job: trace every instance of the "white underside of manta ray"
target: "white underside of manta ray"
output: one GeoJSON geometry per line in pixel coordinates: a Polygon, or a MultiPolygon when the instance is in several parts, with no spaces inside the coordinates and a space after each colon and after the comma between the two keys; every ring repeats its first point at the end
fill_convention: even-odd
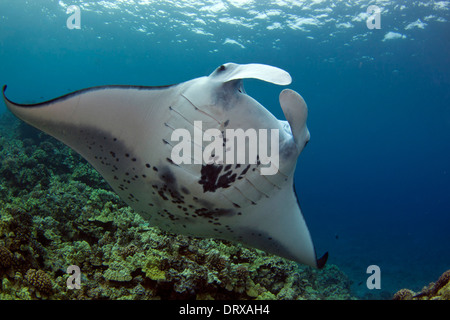
{"type": "MultiPolygon", "coordinates": [[[[310,233],[303,218],[294,188],[293,180],[297,159],[310,137],[306,124],[307,108],[303,99],[297,92],[287,89],[280,93],[280,103],[287,121],[278,120],[264,107],[244,92],[241,79],[254,78],[280,85],[289,85],[292,79],[288,73],[275,67],[259,64],[242,65],[227,63],[216,69],[211,75],[170,86],[154,87],[117,85],[94,87],[77,91],[45,102],[27,105],[15,103],[5,97],[6,85],[3,90],[5,102],[10,111],[25,122],[53,136],[75,150],[94,166],[124,201],[153,225],[167,231],[201,237],[211,237],[233,241],[287,258],[317,268],[323,268],[328,256],[327,252],[322,258],[317,259],[310,233]],[[193,136],[196,123],[202,123],[202,133],[209,129],[219,129],[222,133],[227,129],[279,129],[279,161],[277,173],[272,175],[261,175],[262,164],[259,160],[256,164],[199,163],[176,163],[171,159],[172,150],[176,144],[171,138],[175,129],[187,129],[193,136]]],[[[223,142],[224,150],[229,149],[230,141],[224,137],[223,142]]]]}

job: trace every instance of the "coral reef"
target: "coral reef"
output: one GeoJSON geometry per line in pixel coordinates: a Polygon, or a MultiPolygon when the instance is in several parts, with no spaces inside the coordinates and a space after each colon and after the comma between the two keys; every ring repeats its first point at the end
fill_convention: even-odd
{"type": "Polygon", "coordinates": [[[411,290],[407,289],[402,289],[395,293],[393,299],[396,300],[450,300],[450,270],[445,271],[435,283],[431,283],[426,287],[424,287],[420,293],[416,293],[411,290]]]}
{"type": "Polygon", "coordinates": [[[26,280],[28,284],[41,293],[47,294],[47,295],[51,293],[52,291],[52,282],[48,274],[41,270],[29,269],[26,274],[25,276],[25,280],[26,280]]]}
{"type": "Polygon", "coordinates": [[[91,166],[74,152],[52,138],[31,129],[7,113],[0,116],[0,278],[2,282],[0,289],[0,299],[284,299],[353,299],[350,293],[350,281],[335,265],[329,265],[319,271],[254,249],[250,249],[229,242],[210,239],[201,239],[166,233],[150,226],[115,194],[91,166]],[[67,267],[77,265],[81,272],[81,289],[69,289],[67,284],[73,274],[67,272],[67,267]]]}
{"type": "Polygon", "coordinates": [[[7,248],[0,246],[0,268],[9,268],[12,264],[13,260],[13,256],[12,254],[7,248]]]}

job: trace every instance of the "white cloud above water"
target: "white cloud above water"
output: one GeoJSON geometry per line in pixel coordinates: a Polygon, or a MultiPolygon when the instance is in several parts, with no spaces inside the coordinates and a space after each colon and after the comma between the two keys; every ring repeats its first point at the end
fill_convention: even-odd
{"type": "Polygon", "coordinates": [[[233,45],[241,47],[242,49],[246,49],[244,48],[246,47],[237,41],[233,39],[227,38],[226,38],[223,44],[233,45]]]}
{"type": "MultiPolygon", "coordinates": [[[[167,30],[174,30],[178,35],[187,30],[200,37],[219,37],[219,43],[245,48],[244,43],[251,43],[253,35],[260,37],[270,37],[279,32],[288,32],[298,36],[323,42],[337,35],[344,35],[349,42],[367,41],[367,31],[374,33],[365,26],[368,18],[367,7],[375,2],[370,0],[352,0],[342,1],[320,0],[268,0],[264,1],[250,0],[121,0],[117,1],[109,0],[87,2],[79,0],[59,0],[59,5],[64,8],[76,3],[84,10],[98,14],[107,13],[109,24],[114,24],[114,17],[117,16],[117,23],[129,23],[134,25],[129,29],[148,35],[159,34],[155,27],[167,30]],[[233,40],[238,34],[240,41],[233,40]],[[226,34],[232,30],[233,34],[226,34]]],[[[450,0],[437,1],[429,0],[400,2],[396,0],[377,0],[375,4],[381,8],[381,22],[384,37],[379,40],[413,39],[412,32],[420,32],[433,23],[447,23],[450,18],[450,0]]]]}
{"type": "Polygon", "coordinates": [[[405,35],[400,33],[389,31],[391,32],[386,33],[382,41],[392,40],[401,39],[405,39],[408,37],[405,35]]]}
{"type": "Polygon", "coordinates": [[[416,21],[409,24],[405,27],[405,30],[408,30],[416,28],[423,29],[427,26],[427,24],[423,22],[419,19],[416,20],[416,21]]]}

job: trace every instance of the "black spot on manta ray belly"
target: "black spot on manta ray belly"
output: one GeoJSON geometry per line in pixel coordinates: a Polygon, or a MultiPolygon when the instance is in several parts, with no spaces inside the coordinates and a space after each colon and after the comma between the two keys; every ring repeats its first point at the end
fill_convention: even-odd
{"type": "Polygon", "coordinates": [[[199,183],[203,185],[203,191],[206,192],[210,191],[211,192],[215,192],[219,188],[227,188],[231,186],[229,185],[236,180],[236,173],[232,174],[232,172],[228,166],[228,164],[226,168],[230,171],[226,171],[224,174],[220,175],[221,172],[224,167],[223,165],[208,164],[202,166],[201,173],[201,177],[199,183]]]}
{"type": "MultiPolygon", "coordinates": [[[[251,167],[252,165],[249,164],[239,172],[236,170],[242,167],[239,163],[234,165],[234,170],[231,164],[223,165],[215,164],[211,164],[203,165],[201,171],[201,179],[197,182],[203,186],[203,192],[214,192],[220,188],[228,188],[237,180],[243,179],[245,175],[251,167]]],[[[256,166],[255,164],[252,170],[255,171],[261,164],[258,157],[256,166]]]]}

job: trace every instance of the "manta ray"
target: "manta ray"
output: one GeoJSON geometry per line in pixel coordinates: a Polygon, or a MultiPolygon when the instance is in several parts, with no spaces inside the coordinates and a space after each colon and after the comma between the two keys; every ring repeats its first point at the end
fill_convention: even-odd
{"type": "MultiPolygon", "coordinates": [[[[279,85],[289,85],[292,80],[288,72],[275,67],[261,64],[245,64],[225,63],[209,75],[173,85],[160,86],[110,85],[93,87],[76,91],[41,103],[29,104],[14,103],[5,96],[6,84],[2,89],[7,108],[17,117],[68,145],[88,161],[104,178],[123,200],[152,225],[167,231],[191,236],[215,238],[232,241],[320,269],[325,265],[329,253],[318,258],[294,188],[294,173],[298,156],[311,137],[306,125],[307,107],[303,98],[295,91],[288,89],[282,91],[279,98],[280,104],[287,121],[278,119],[258,102],[245,93],[243,79],[253,78],[279,85]],[[199,153],[186,154],[192,161],[173,161],[173,152],[180,140],[174,140],[174,133],[181,131],[191,133],[191,140],[183,141],[204,152],[206,147],[194,139],[196,133],[204,134],[203,139],[219,142],[225,151],[233,151],[242,146],[226,136],[225,131],[230,129],[241,130],[276,130],[278,134],[277,147],[266,147],[266,151],[277,152],[278,161],[270,163],[277,170],[272,174],[261,174],[268,161],[263,159],[261,151],[258,147],[256,163],[228,162],[224,158],[216,159],[214,148],[209,159],[199,159],[199,153]],[[210,129],[222,134],[213,136],[210,129]]],[[[256,147],[246,139],[244,143],[247,148],[256,147]]]]}

